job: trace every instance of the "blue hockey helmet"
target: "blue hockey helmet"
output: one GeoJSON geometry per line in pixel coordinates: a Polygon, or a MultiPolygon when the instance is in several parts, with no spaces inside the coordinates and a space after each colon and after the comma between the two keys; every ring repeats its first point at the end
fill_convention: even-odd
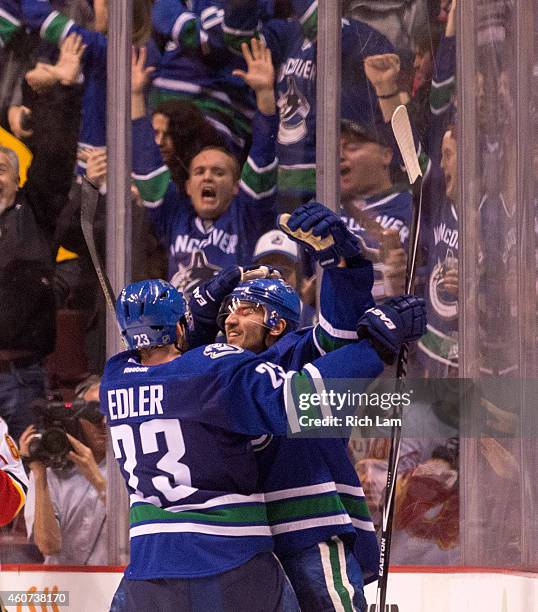
{"type": "Polygon", "coordinates": [[[264,321],[268,328],[273,328],[281,318],[287,322],[286,331],[294,330],[299,323],[301,310],[299,297],[295,289],[281,279],[256,279],[240,283],[224,300],[218,313],[217,322],[219,329],[225,331],[224,324],[227,317],[240,302],[249,302],[261,305],[265,308],[265,317],[264,321]]]}
{"type": "Polygon", "coordinates": [[[160,279],[150,279],[129,284],[123,289],[116,302],[116,316],[122,335],[129,349],[145,348],[175,343],[177,338],[176,325],[183,317],[188,317],[188,308],[183,295],[168,282],[160,279]]]}

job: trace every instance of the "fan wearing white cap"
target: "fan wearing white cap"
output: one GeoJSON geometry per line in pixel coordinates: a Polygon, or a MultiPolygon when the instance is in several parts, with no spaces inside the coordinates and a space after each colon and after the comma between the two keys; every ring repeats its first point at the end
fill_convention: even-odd
{"type": "Polygon", "coordinates": [[[294,242],[282,231],[278,229],[274,229],[263,234],[256,243],[253,258],[254,264],[263,265],[277,269],[280,273],[283,279],[299,293],[301,300],[301,316],[300,327],[311,325],[315,322],[316,313],[315,308],[315,296],[313,305],[304,290],[312,285],[311,279],[303,278],[300,255],[298,245],[294,242]]]}
{"type": "Polygon", "coordinates": [[[299,253],[297,244],[287,237],[285,233],[278,229],[274,229],[263,234],[258,240],[255,246],[253,257],[254,264],[265,265],[279,270],[283,279],[294,288],[298,289],[300,275],[299,262],[299,253]]]}

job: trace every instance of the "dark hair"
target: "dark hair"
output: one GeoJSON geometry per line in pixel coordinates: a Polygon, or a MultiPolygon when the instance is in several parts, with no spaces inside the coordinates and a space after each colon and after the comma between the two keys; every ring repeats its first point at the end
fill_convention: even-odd
{"type": "Polygon", "coordinates": [[[218,132],[205,118],[201,111],[193,103],[181,100],[168,100],[159,104],[153,111],[153,115],[161,114],[168,118],[167,134],[171,139],[175,154],[168,164],[174,181],[182,190],[185,181],[188,177],[190,163],[193,157],[205,148],[225,148],[224,138],[218,132]]]}
{"type": "Polygon", "coordinates": [[[432,58],[436,55],[440,40],[441,32],[441,26],[435,23],[427,23],[417,28],[413,35],[413,43],[415,48],[422,52],[430,51],[432,58]]]}
{"type": "Polygon", "coordinates": [[[133,44],[137,46],[142,46],[146,44],[151,37],[152,29],[152,23],[151,16],[153,1],[151,0],[134,0],[133,5],[133,14],[132,37],[133,44]]]}

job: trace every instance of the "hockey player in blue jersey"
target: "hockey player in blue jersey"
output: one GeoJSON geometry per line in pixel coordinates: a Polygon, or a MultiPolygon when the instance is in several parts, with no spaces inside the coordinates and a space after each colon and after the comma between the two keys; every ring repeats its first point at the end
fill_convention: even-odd
{"type": "Polygon", "coordinates": [[[115,453],[130,494],[131,560],[113,601],[112,610],[134,610],[153,605],[160,610],[233,611],[298,610],[281,568],[270,554],[273,545],[262,493],[258,493],[257,468],[250,440],[265,434],[285,435],[299,420],[298,394],[309,388],[313,393],[320,378],[350,377],[364,379],[376,377],[384,366],[367,339],[347,346],[316,359],[300,371],[286,371],[250,351],[228,344],[213,344],[186,351],[187,310],[182,295],[166,281],[150,280],[131,284],[122,291],[117,303],[117,320],[129,349],[108,360],[100,386],[101,407],[107,418],[115,453]]]}
{"type": "Polygon", "coordinates": [[[135,181],[146,207],[157,236],[168,249],[169,257],[168,275],[174,285],[187,293],[222,268],[235,263],[249,264],[256,241],[260,235],[274,228],[276,213],[276,179],[277,163],[274,146],[277,121],[273,86],[274,74],[269,51],[259,41],[254,40],[250,49],[244,44],[243,50],[248,66],[247,71],[236,73],[255,90],[258,109],[253,124],[253,138],[249,156],[243,167],[240,178],[237,159],[227,151],[216,147],[206,148],[192,158],[189,168],[189,178],[184,185],[175,185],[171,180],[170,171],[162,161],[158,148],[153,141],[153,130],[146,115],[143,92],[148,73],[143,64],[143,58],[134,59],[132,72],[133,84],[132,106],[133,120],[133,166],[135,181]]]}
{"type": "MultiPolygon", "coordinates": [[[[359,481],[346,453],[346,441],[341,439],[297,439],[264,437],[256,441],[255,445],[260,474],[260,485],[265,494],[268,516],[277,554],[293,585],[303,610],[360,610],[364,608],[363,583],[376,578],[379,552],[373,526],[359,481]]],[[[357,241],[336,215],[318,203],[309,203],[296,211],[288,222],[295,230],[300,229],[302,246],[320,245],[321,235],[334,237],[336,245],[316,251],[316,257],[326,264],[345,263],[346,267],[325,268],[321,290],[321,309],[320,324],[314,328],[296,331],[299,315],[299,300],[290,296],[288,287],[280,280],[256,280],[238,285],[222,303],[218,320],[230,344],[257,352],[273,365],[274,373],[286,368],[300,369],[305,363],[347,342],[357,341],[356,321],[372,303],[372,265],[360,255],[357,241]]],[[[361,321],[361,331],[366,330],[380,353],[389,361],[394,358],[402,339],[417,339],[424,331],[425,319],[423,301],[408,297],[390,302],[380,310],[368,312],[361,321]],[[380,311],[398,323],[396,335],[383,324],[380,311]]],[[[208,326],[227,284],[233,287],[233,275],[231,271],[199,288],[191,301],[196,322],[203,320],[208,326]]]]}

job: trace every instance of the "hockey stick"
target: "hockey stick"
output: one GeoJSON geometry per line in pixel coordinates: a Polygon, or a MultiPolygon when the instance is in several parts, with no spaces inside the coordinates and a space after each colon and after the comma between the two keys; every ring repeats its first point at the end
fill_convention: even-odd
{"type": "MultiPolygon", "coordinates": [[[[413,210],[409,241],[409,249],[406,270],[405,292],[410,294],[414,282],[422,206],[422,172],[420,168],[408,115],[405,105],[401,105],[395,110],[391,121],[393,131],[413,190],[413,210]]],[[[392,425],[391,442],[388,461],[387,480],[382,516],[382,526],[380,546],[379,576],[376,601],[376,612],[384,612],[387,591],[396,486],[397,474],[401,443],[401,426],[392,425]]],[[[397,391],[402,392],[404,385],[404,380],[407,373],[408,347],[405,343],[401,348],[397,362],[397,391]]],[[[401,406],[394,406],[394,416],[401,424],[401,406]]]]}
{"type": "Polygon", "coordinates": [[[100,258],[95,244],[94,231],[94,225],[98,203],[99,193],[97,189],[84,177],[82,182],[81,191],[81,227],[90,256],[105,298],[107,305],[111,310],[115,318],[115,296],[104,266],[100,258]]]}

